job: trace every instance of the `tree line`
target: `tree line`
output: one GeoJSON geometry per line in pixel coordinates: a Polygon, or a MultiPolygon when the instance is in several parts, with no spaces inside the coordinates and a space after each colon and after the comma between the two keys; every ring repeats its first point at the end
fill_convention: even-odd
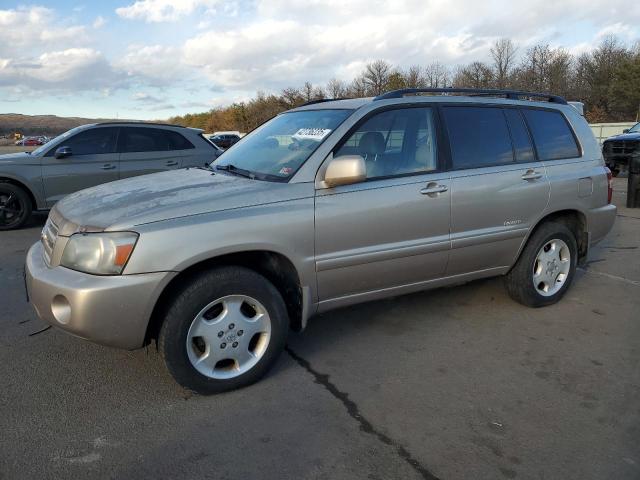
{"type": "Polygon", "coordinates": [[[172,117],[169,122],[203,129],[209,132],[227,130],[250,131],[276,114],[309,101],[327,98],[348,98],[374,96],[390,90],[405,88],[442,88],[453,87],[510,89],[551,93],[584,103],[586,119],[591,123],[640,120],[640,41],[629,47],[614,36],[608,36],[592,51],[574,55],[562,48],[554,48],[547,44],[537,44],[523,50],[508,38],[498,39],[490,48],[490,60],[486,62],[476,61],[455,68],[436,61],[426,65],[414,65],[407,68],[399,68],[384,60],[370,62],[361,73],[350,82],[332,78],[324,87],[307,82],[301,87],[284,88],[279,94],[259,92],[251,100],[213,109],[208,112],[172,117]]]}

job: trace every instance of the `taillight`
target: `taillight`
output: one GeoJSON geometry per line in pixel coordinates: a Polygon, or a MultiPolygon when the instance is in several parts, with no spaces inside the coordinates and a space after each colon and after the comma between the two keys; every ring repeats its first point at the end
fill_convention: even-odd
{"type": "Polygon", "coordinates": [[[608,201],[609,205],[612,201],[613,189],[613,176],[611,171],[608,167],[604,167],[607,175],[608,189],[608,201]]]}

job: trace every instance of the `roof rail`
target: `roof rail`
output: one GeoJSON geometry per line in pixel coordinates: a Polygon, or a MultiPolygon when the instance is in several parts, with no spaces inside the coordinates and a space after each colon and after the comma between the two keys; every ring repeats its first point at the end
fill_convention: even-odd
{"type": "Polygon", "coordinates": [[[520,97],[529,97],[546,99],[547,101],[552,103],[567,104],[567,102],[563,97],[546,93],[540,93],[512,90],[486,89],[462,88],[408,88],[397,90],[389,91],[375,97],[373,101],[388,99],[402,98],[406,95],[425,93],[438,93],[443,94],[458,93],[469,94],[469,96],[481,95],[492,96],[502,96],[512,100],[520,100],[520,97]]]}
{"type": "Polygon", "coordinates": [[[351,99],[347,97],[342,97],[340,98],[327,98],[311,100],[306,102],[299,106],[301,107],[320,103],[333,101],[346,100],[351,99]]]}

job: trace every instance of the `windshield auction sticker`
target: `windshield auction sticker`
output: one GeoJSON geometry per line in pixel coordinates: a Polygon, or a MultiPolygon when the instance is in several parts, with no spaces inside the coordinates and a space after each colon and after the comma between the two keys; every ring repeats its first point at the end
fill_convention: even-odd
{"type": "Polygon", "coordinates": [[[309,140],[320,141],[324,139],[331,131],[331,129],[313,128],[300,128],[292,137],[293,139],[300,140],[309,140]]]}

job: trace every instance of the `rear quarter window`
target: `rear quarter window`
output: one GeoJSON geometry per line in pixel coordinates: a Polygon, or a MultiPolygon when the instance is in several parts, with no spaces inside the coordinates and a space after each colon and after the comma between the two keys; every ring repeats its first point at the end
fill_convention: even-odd
{"type": "Polygon", "coordinates": [[[196,148],[189,140],[187,140],[184,136],[177,132],[167,130],[165,133],[167,135],[169,142],[169,146],[170,150],[184,150],[196,148]]]}
{"type": "Polygon", "coordinates": [[[572,131],[567,121],[562,113],[556,111],[532,109],[522,109],[533,138],[534,144],[537,151],[539,160],[544,161],[580,157],[580,152],[572,131]]]}

